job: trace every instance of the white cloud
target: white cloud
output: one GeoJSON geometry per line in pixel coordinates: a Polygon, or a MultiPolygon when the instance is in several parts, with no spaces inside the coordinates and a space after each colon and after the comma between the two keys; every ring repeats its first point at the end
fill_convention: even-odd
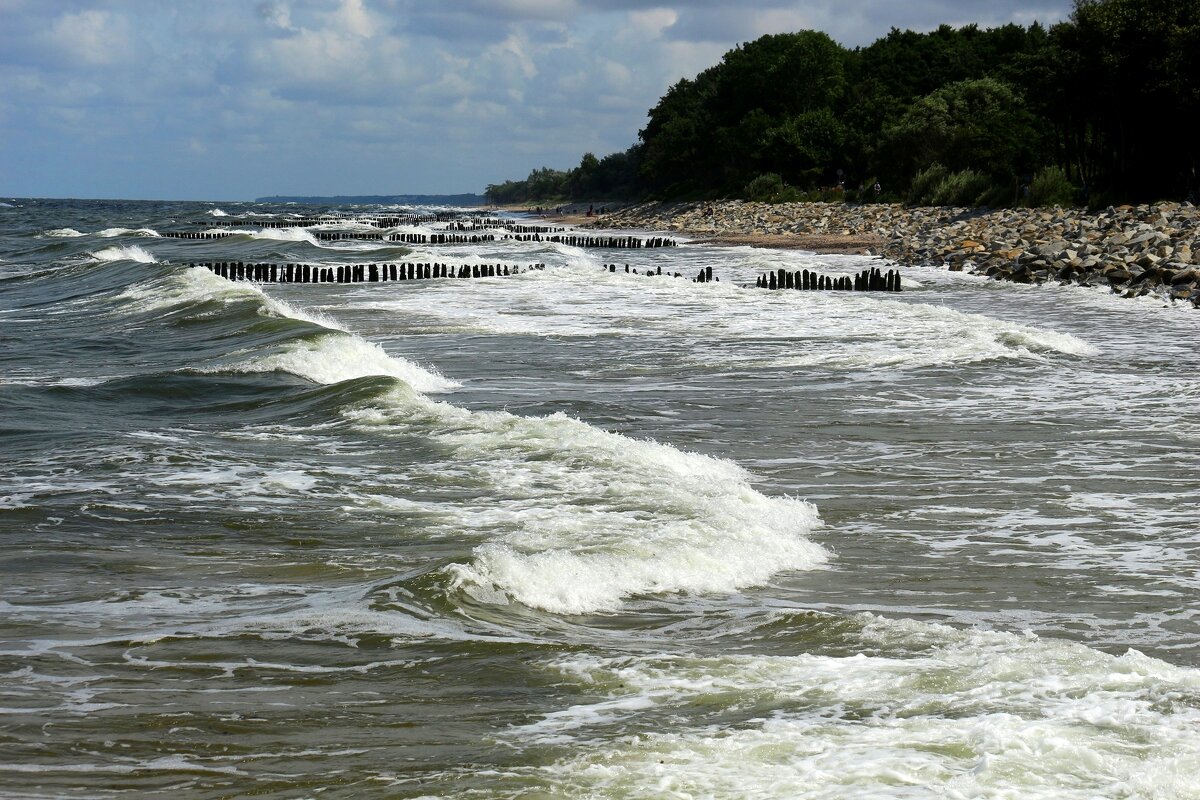
{"type": "Polygon", "coordinates": [[[135,0],[0,0],[0,84],[3,88],[0,170],[10,177],[8,192],[44,194],[43,181],[66,187],[74,178],[65,165],[146,161],[139,174],[160,182],[148,189],[117,173],[110,193],[127,196],[243,197],[276,192],[340,193],[469,191],[541,166],[572,167],[586,150],[601,156],[633,145],[650,109],[673,83],[711,66],[731,47],[765,34],[812,27],[849,46],[868,44],[894,26],[928,30],[940,23],[1052,22],[1068,14],[1073,0],[751,0],[734,5],[724,0],[211,0],[189,3],[135,0]],[[396,166],[386,185],[380,185],[379,158],[396,166]],[[178,169],[172,158],[195,162],[191,172],[178,169]]]}
{"type": "Polygon", "coordinates": [[[336,27],[347,33],[357,36],[369,38],[375,34],[377,22],[373,15],[363,6],[363,0],[341,0],[339,8],[334,12],[330,16],[336,27]]]}
{"type": "Polygon", "coordinates": [[[120,62],[130,57],[130,25],[126,19],[102,10],[86,10],[75,13],[67,13],[55,19],[46,37],[62,58],[85,65],[99,66],[120,62]]]}

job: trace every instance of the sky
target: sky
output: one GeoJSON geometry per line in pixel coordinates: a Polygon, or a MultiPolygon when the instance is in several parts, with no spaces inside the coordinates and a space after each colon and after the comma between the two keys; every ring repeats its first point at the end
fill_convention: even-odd
{"type": "Polygon", "coordinates": [[[1070,0],[431,0],[0,0],[0,197],[246,200],[265,195],[480,194],[487,184],[523,178],[535,167],[573,168],[587,151],[601,157],[634,144],[650,110],[671,85],[717,63],[727,50],[766,34],[812,29],[824,31],[846,47],[865,46],[895,28],[925,31],[941,25],[1051,24],[1068,17],[1070,0]]]}

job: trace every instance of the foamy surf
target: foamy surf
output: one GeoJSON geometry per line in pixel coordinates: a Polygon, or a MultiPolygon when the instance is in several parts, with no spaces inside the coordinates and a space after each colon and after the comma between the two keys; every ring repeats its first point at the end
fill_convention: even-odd
{"type": "Polygon", "coordinates": [[[484,504],[464,504],[459,511],[466,529],[495,532],[493,538],[475,548],[472,559],[446,568],[452,587],[483,603],[519,603],[554,613],[571,614],[616,610],[631,596],[670,593],[727,593],[766,582],[779,571],[811,569],[824,564],[829,554],[806,537],[821,524],[815,507],[801,500],[766,496],[751,488],[748,474],[734,463],[604,431],[559,413],[542,418],[525,418],[502,412],[473,412],[406,393],[392,393],[386,403],[346,413],[361,424],[423,435],[448,451],[456,464],[488,479],[493,491],[484,504]]]}
{"type": "Polygon", "coordinates": [[[143,313],[214,300],[224,301],[262,294],[248,283],[236,283],[220,278],[204,268],[196,267],[176,273],[164,278],[131,285],[115,298],[123,303],[120,310],[126,313],[143,313]]]}
{"type": "Polygon", "coordinates": [[[1173,666],[1133,651],[1116,657],[1072,643],[1004,633],[958,631],[938,625],[864,617],[863,640],[883,644],[886,653],[927,643],[927,649],[910,655],[661,657],[567,657],[552,666],[565,679],[602,699],[562,710],[508,734],[523,743],[578,746],[579,752],[544,768],[540,774],[567,796],[608,796],[808,798],[874,797],[1031,798],[1088,800],[1098,797],[1196,798],[1200,756],[1200,671],[1173,666]],[[744,723],[710,725],[706,720],[744,716],[742,709],[753,710],[744,723]],[[614,737],[604,729],[628,732],[614,737]]]}
{"type": "Polygon", "coordinates": [[[315,246],[322,246],[311,232],[303,228],[297,227],[293,228],[267,228],[248,232],[252,239],[292,242],[306,242],[315,246]]]}
{"type": "Polygon", "coordinates": [[[105,238],[114,238],[114,237],[131,235],[147,237],[156,237],[161,238],[161,236],[156,230],[149,228],[143,228],[133,229],[121,227],[114,227],[99,231],[96,235],[105,238]]]}
{"type": "Polygon", "coordinates": [[[234,371],[251,372],[284,371],[317,383],[327,385],[358,378],[373,376],[387,376],[401,380],[417,392],[426,393],[451,391],[461,385],[432,370],[420,367],[402,358],[389,355],[378,345],[364,340],[354,335],[339,332],[326,335],[316,339],[291,343],[281,352],[253,358],[234,367],[234,371]]]}
{"type": "Polygon", "coordinates": [[[124,245],[111,247],[88,253],[96,262],[110,262],[126,260],[142,263],[155,263],[157,259],[151,254],[138,245],[124,245]]]}
{"type": "Polygon", "coordinates": [[[134,285],[118,295],[124,313],[143,313],[211,301],[227,302],[252,299],[260,305],[261,313],[308,322],[331,332],[314,340],[302,340],[286,344],[281,351],[252,357],[232,367],[234,371],[251,372],[285,371],[319,384],[331,384],[352,379],[375,375],[398,378],[419,392],[447,392],[461,385],[429,369],[422,368],[403,358],[389,355],[380,347],[346,331],[334,320],[318,313],[307,312],[285,301],[270,297],[252,283],[228,281],[201,267],[194,267],[171,275],[167,278],[134,285]]]}

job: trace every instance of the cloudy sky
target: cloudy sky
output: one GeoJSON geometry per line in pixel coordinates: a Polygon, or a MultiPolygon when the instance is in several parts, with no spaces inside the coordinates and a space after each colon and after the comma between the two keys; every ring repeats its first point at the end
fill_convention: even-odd
{"type": "Polygon", "coordinates": [[[848,47],[868,44],[894,27],[928,31],[940,24],[1054,23],[1069,14],[1072,0],[493,0],[0,0],[0,196],[238,200],[273,194],[317,195],[481,192],[486,184],[524,176],[534,167],[571,168],[588,150],[600,157],[633,144],[650,108],[672,83],[714,64],[728,49],[768,33],[818,28],[848,47]]]}

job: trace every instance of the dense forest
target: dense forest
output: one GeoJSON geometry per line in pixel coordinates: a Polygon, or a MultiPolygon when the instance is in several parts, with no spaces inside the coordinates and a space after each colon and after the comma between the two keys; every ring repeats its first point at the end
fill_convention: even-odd
{"type": "Polygon", "coordinates": [[[1196,199],[1200,192],[1200,2],[1196,0],[1077,0],[1069,19],[1052,27],[1008,25],[992,29],[941,27],[929,33],[895,30],[867,47],[848,49],[816,30],[765,36],[727,52],[718,64],[671,87],[652,110],[633,147],[598,159],[590,152],[571,170],[536,169],[524,180],[486,186],[488,200],[499,203],[621,199],[894,200],[923,205],[1061,205],[1196,199]]]}

